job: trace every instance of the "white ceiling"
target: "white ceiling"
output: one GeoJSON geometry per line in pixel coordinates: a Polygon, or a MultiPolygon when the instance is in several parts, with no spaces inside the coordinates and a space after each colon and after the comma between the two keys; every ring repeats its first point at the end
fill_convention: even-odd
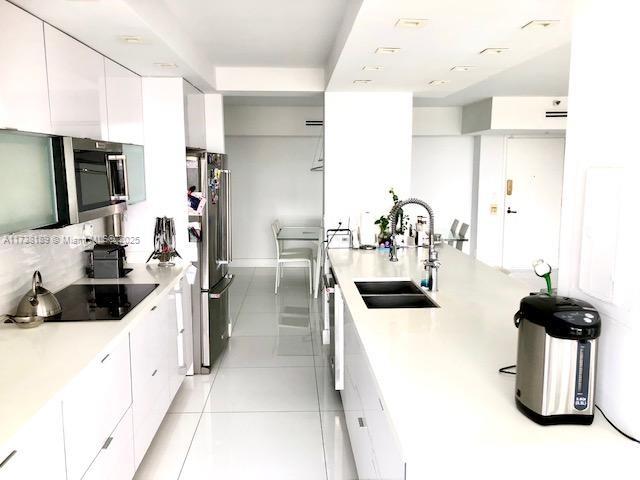
{"type": "MultiPolygon", "coordinates": [[[[273,67],[263,75],[287,81],[285,86],[267,85],[264,90],[286,92],[307,92],[319,89],[296,84],[294,68],[327,68],[328,91],[413,91],[418,105],[458,105],[493,95],[566,95],[570,33],[570,0],[189,0],[10,0],[142,76],[184,77],[203,91],[216,91],[216,71],[241,67],[273,67]],[[427,18],[429,23],[422,29],[399,29],[394,26],[398,18],[427,18]],[[539,31],[521,30],[522,26],[533,19],[560,20],[553,28],[539,31]],[[477,53],[486,47],[509,47],[504,55],[482,56],[477,53]],[[383,55],[372,53],[379,46],[401,47],[399,54],[383,55]],[[140,45],[127,44],[120,39],[120,35],[138,35],[144,40],[140,45]],[[454,65],[473,65],[479,67],[471,72],[450,72],[454,65]],[[441,79],[450,80],[448,85],[428,88],[428,81],[441,79]],[[384,65],[384,71],[361,71],[364,65],[384,65]],[[158,62],[175,63],[177,68],[163,69],[153,65],[158,62]],[[369,85],[353,85],[355,79],[372,79],[369,85]]],[[[261,77],[248,88],[224,87],[225,91],[244,90],[255,97],[261,77]]],[[[250,78],[256,71],[248,69],[239,78],[250,78]]]]}
{"type": "Polygon", "coordinates": [[[347,0],[164,0],[178,26],[197,44],[202,47],[211,62],[219,66],[318,67],[325,65],[346,5],[347,0]]]}
{"type": "Polygon", "coordinates": [[[392,0],[365,0],[362,6],[329,82],[328,90],[353,91],[413,91],[417,97],[443,98],[461,91],[490,77],[566,44],[570,41],[571,0],[392,0]],[[417,29],[406,29],[394,27],[398,18],[417,18],[428,19],[427,26],[417,29]],[[522,30],[522,26],[535,19],[542,20],[561,20],[558,24],[543,30],[522,30]],[[479,55],[480,51],[489,47],[508,47],[510,51],[499,55],[479,55]],[[374,54],[376,47],[401,47],[401,52],[394,54],[374,54]],[[457,65],[470,65],[479,67],[469,72],[451,72],[451,68],[457,65]],[[384,71],[362,71],[364,65],[383,65],[384,71]],[[436,87],[428,87],[431,80],[450,80],[449,84],[436,87]],[[365,85],[353,85],[355,79],[371,79],[372,83],[365,85]]]}
{"type": "Polygon", "coordinates": [[[414,106],[450,106],[471,104],[485,98],[495,96],[568,96],[570,54],[570,44],[564,45],[495,75],[441,99],[421,96],[414,96],[414,106]]]}

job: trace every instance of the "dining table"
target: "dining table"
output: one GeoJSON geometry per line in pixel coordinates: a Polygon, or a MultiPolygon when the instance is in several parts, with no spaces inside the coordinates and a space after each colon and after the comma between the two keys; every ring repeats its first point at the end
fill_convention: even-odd
{"type": "Polygon", "coordinates": [[[316,244],[316,257],[313,282],[313,290],[314,298],[318,298],[319,285],[323,254],[323,228],[318,226],[281,226],[277,236],[278,241],[299,241],[312,242],[316,244]]]}

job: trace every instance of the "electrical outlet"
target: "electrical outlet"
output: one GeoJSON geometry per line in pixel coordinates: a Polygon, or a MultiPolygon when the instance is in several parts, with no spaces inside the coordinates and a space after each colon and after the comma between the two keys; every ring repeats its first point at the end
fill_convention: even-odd
{"type": "Polygon", "coordinates": [[[497,215],[498,209],[498,205],[496,204],[491,204],[490,209],[490,214],[493,215],[497,215]]]}

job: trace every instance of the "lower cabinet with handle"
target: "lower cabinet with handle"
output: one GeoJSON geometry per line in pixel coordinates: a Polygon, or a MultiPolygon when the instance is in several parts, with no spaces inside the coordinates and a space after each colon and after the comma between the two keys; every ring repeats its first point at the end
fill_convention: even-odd
{"type": "Polygon", "coordinates": [[[114,430],[105,441],[97,456],[85,474],[82,480],[107,480],[130,479],[133,477],[135,469],[134,464],[134,441],[133,432],[132,409],[129,408],[114,430]]]}
{"type": "Polygon", "coordinates": [[[43,408],[14,435],[0,447],[0,480],[130,480],[138,468],[189,368],[190,351],[186,347],[191,344],[191,327],[190,286],[182,280],[164,294],[156,297],[154,306],[133,323],[131,330],[113,339],[107,348],[101,352],[43,408]]]}
{"type": "Polygon", "coordinates": [[[346,423],[358,472],[360,478],[386,480],[405,480],[405,463],[399,443],[396,438],[392,425],[384,409],[384,404],[362,343],[348,308],[345,303],[344,310],[344,389],[340,392],[345,413],[346,423]]]}
{"type": "Polygon", "coordinates": [[[59,480],[66,480],[65,459],[61,405],[60,400],[52,402],[46,406],[37,414],[6,444],[0,447],[0,480],[32,480],[36,479],[59,480]]]}

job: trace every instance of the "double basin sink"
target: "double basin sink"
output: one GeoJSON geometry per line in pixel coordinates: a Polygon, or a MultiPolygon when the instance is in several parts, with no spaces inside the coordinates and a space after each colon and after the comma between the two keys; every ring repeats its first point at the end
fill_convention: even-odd
{"type": "Polygon", "coordinates": [[[439,306],[418,287],[414,282],[407,280],[368,280],[354,282],[366,305],[370,309],[427,308],[438,308],[439,306]]]}

